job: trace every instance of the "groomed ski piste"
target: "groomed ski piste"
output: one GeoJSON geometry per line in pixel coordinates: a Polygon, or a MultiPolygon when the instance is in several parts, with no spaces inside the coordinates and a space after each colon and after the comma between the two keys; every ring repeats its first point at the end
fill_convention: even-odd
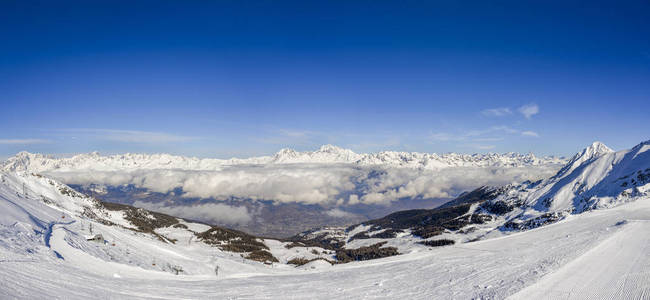
{"type": "MultiPolygon", "coordinates": [[[[570,168],[566,177],[549,180],[556,203],[574,203],[584,209],[585,204],[572,199],[589,192],[591,209],[569,214],[554,223],[523,231],[500,231],[483,240],[438,248],[416,247],[399,251],[404,254],[375,260],[334,265],[318,260],[300,267],[284,264],[296,250],[284,248],[279,241],[264,241],[281,262],[270,265],[251,261],[196,241],[190,231],[173,228],[163,229],[164,236],[175,239],[175,243],[166,243],[148,235],[117,226],[107,226],[80,216],[87,198],[61,193],[62,185],[37,175],[3,172],[0,193],[0,299],[41,298],[82,299],[86,298],[133,299],[189,298],[198,299],[505,299],[650,299],[650,199],[645,174],[640,172],[634,186],[623,185],[619,173],[637,169],[648,172],[650,143],[646,142],[626,151],[598,153],[570,168]],[[89,241],[91,223],[94,232],[103,234],[104,243],[89,241]],[[567,182],[574,186],[573,194],[558,185],[567,182]],[[177,275],[172,271],[179,267],[184,270],[177,275]],[[611,177],[611,186],[603,187],[611,177]],[[586,180],[577,186],[574,181],[586,180]]],[[[188,228],[197,231],[205,230],[207,225],[185,222],[188,228]]],[[[109,219],[119,224],[122,216],[112,215],[109,219]]]]}

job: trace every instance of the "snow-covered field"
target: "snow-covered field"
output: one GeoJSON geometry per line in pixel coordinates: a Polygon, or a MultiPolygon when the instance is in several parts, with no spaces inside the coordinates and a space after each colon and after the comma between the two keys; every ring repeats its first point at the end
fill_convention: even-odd
{"type": "MultiPolygon", "coordinates": [[[[299,267],[285,263],[292,258],[333,258],[332,253],[316,247],[285,248],[286,242],[263,240],[280,262],[269,264],[248,260],[235,253],[223,251],[198,240],[193,232],[204,232],[209,226],[180,220],[183,225],[155,228],[155,235],[124,228],[132,226],[119,211],[106,212],[93,208],[92,199],[70,190],[64,185],[42,176],[20,173],[0,172],[0,299],[45,298],[85,299],[93,297],[116,299],[206,298],[215,299],[501,299],[510,297],[514,299],[650,299],[650,203],[648,175],[650,143],[645,142],[629,150],[614,152],[595,144],[580,153],[555,176],[541,182],[517,186],[492,201],[521,202],[510,214],[523,220],[532,213],[564,212],[557,222],[528,230],[500,230],[495,227],[479,241],[434,248],[417,245],[407,231],[391,241],[405,254],[374,260],[332,265],[320,259],[299,267]],[[121,226],[105,225],[87,216],[100,213],[103,218],[121,226]],[[86,240],[93,233],[101,233],[106,241],[102,243],[86,240]]],[[[374,239],[354,242],[360,246],[374,239]]],[[[362,225],[354,230],[368,229],[362,225]]]]}
{"type": "Polygon", "coordinates": [[[43,205],[28,203],[29,199],[14,197],[15,203],[3,200],[3,212],[13,212],[12,216],[3,215],[4,224],[0,236],[0,298],[40,298],[46,295],[55,298],[203,298],[228,299],[384,298],[435,299],[504,298],[511,295],[520,299],[547,298],[553,299],[570,298],[598,299],[603,298],[648,299],[650,288],[650,199],[643,199],[614,208],[573,215],[558,223],[494,239],[422,251],[378,260],[331,266],[315,265],[313,269],[276,264],[272,266],[247,261],[190,241],[178,241],[190,244],[185,247],[175,247],[147,238],[134,236],[127,230],[98,226],[94,229],[127,245],[112,246],[108,244],[100,247],[125,247],[131,249],[134,259],[143,254],[181,264],[190,271],[191,275],[179,275],[126,263],[106,262],[90,249],[75,248],[74,237],[80,233],[79,219],[69,224],[60,221],[60,213],[43,205]],[[27,226],[34,223],[30,215],[52,225],[51,234],[38,235],[27,226]],[[7,219],[22,215],[29,217],[11,225],[7,219]],[[214,273],[214,265],[220,265],[219,276],[214,273]],[[49,249],[43,239],[48,239],[49,249]]]}

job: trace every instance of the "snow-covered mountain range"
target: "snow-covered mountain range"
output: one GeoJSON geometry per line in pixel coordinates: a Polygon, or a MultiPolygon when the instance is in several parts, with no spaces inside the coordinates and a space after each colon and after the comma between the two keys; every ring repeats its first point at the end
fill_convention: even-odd
{"type": "Polygon", "coordinates": [[[513,186],[508,192],[499,197],[494,201],[503,201],[509,205],[518,204],[522,207],[526,207],[527,211],[578,213],[593,209],[611,207],[623,203],[650,196],[650,140],[641,143],[630,149],[615,152],[603,144],[597,141],[570,159],[568,163],[553,176],[542,181],[522,184],[513,186]]]}
{"type": "MultiPolygon", "coordinates": [[[[482,187],[470,193],[465,193],[453,200],[437,208],[426,210],[420,209],[396,212],[381,219],[367,221],[343,231],[339,228],[311,231],[298,235],[309,240],[332,242],[348,242],[358,239],[369,239],[377,243],[383,238],[396,238],[407,232],[425,238],[436,237],[451,243],[473,241],[501,235],[503,232],[525,230],[560,221],[571,215],[593,210],[613,207],[633,201],[650,199],[650,140],[629,149],[616,152],[599,142],[595,142],[574,156],[554,176],[534,182],[526,182],[498,187],[482,187]]],[[[352,245],[359,246],[358,241],[352,245]]]]}
{"type": "Polygon", "coordinates": [[[203,159],[165,154],[128,154],[103,156],[96,152],[81,154],[68,158],[56,158],[52,156],[22,152],[4,162],[2,168],[8,171],[22,171],[39,172],[56,170],[81,169],[106,170],[147,169],[218,170],[225,166],[241,165],[272,164],[351,164],[363,166],[375,166],[402,167],[420,169],[437,169],[451,167],[515,167],[562,163],[566,160],[561,157],[548,156],[539,158],[531,153],[527,154],[510,153],[498,154],[464,154],[450,153],[446,154],[386,151],[375,153],[358,154],[350,150],[330,145],[324,145],[319,150],[299,152],[292,149],[283,149],[271,156],[251,157],[252,158],[213,159],[209,158],[203,159]]]}
{"type": "Polygon", "coordinates": [[[498,187],[483,187],[462,195],[439,208],[403,211],[345,228],[324,228],[303,233],[290,240],[262,239],[243,233],[122,205],[103,203],[76,191],[52,178],[22,170],[0,171],[0,276],[0,298],[85,298],[99,294],[112,298],[240,297],[289,298],[398,298],[421,299],[444,298],[569,298],[577,293],[587,298],[645,298],[650,280],[650,175],[650,144],[649,140],[629,149],[616,152],[597,142],[576,155],[554,175],[542,180],[498,187]]]}
{"type": "Polygon", "coordinates": [[[130,154],[103,156],[96,153],[81,154],[67,159],[23,152],[5,161],[1,168],[6,171],[42,174],[74,186],[103,199],[227,226],[265,236],[286,237],[323,224],[342,225],[378,217],[398,210],[420,207],[434,207],[464,191],[484,185],[499,185],[544,178],[556,172],[565,160],[554,157],[537,158],[532,154],[437,154],[394,152],[362,154],[326,144],[316,151],[298,152],[286,148],[271,156],[224,160],[216,159],[202,159],[162,154],[130,154]],[[289,215],[292,222],[285,221],[289,215]]]}

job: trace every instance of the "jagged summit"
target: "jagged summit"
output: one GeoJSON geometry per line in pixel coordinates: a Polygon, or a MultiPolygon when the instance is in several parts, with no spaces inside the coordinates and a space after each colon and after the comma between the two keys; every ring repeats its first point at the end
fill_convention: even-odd
{"type": "Polygon", "coordinates": [[[605,207],[610,207],[623,203],[633,201],[641,197],[650,196],[650,144],[644,142],[630,149],[615,152],[600,142],[595,142],[575,155],[555,176],[538,183],[529,183],[514,187],[509,193],[498,200],[515,203],[521,203],[538,211],[548,211],[560,213],[578,213],[588,210],[605,207]]]}
{"type": "Polygon", "coordinates": [[[650,146],[650,140],[649,140],[642,142],[636,145],[636,146],[631,149],[633,149],[637,151],[645,148],[650,146]]]}
{"type": "Polygon", "coordinates": [[[603,142],[596,141],[576,154],[569,160],[563,168],[558,171],[554,178],[559,178],[569,173],[574,170],[585,162],[586,162],[606,154],[614,152],[611,148],[607,147],[603,142]]]}
{"type": "Polygon", "coordinates": [[[575,164],[580,164],[591,159],[596,158],[605,154],[615,152],[600,141],[595,141],[590,145],[572,157],[572,159],[566,165],[575,164]]]}
{"type": "Polygon", "coordinates": [[[285,148],[276,153],[272,158],[271,162],[274,163],[352,163],[358,160],[361,156],[348,149],[346,149],[328,144],[321,146],[317,151],[309,151],[299,152],[293,149],[285,148]]]}
{"type": "Polygon", "coordinates": [[[319,148],[318,152],[338,153],[347,153],[352,152],[351,150],[342,148],[340,147],[329,144],[325,144],[327,145],[323,145],[319,148]]]}
{"type": "Polygon", "coordinates": [[[601,155],[609,153],[614,152],[614,151],[603,143],[598,141],[596,141],[592,143],[592,144],[581,151],[579,155],[582,156],[587,156],[591,158],[600,156],[601,155]]]}

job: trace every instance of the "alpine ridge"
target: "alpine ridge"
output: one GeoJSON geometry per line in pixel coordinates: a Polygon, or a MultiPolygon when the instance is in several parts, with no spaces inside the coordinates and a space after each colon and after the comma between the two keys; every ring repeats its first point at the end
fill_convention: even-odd
{"type": "Polygon", "coordinates": [[[217,159],[188,157],[165,154],[125,154],[104,156],[96,152],[81,154],[68,158],[56,158],[52,156],[22,152],[10,158],[2,164],[2,168],[7,171],[20,171],[39,172],[55,170],[86,169],[109,170],[138,169],[175,169],[198,170],[218,170],[226,166],[241,165],[288,164],[352,164],[362,166],[376,166],[399,167],[418,169],[438,169],[450,167],[514,167],[564,163],[564,158],[551,156],[539,158],[532,154],[505,153],[501,154],[466,154],[448,153],[444,154],[411,152],[384,151],[376,153],[357,154],[351,150],[331,145],[324,145],[317,150],[300,152],[292,149],[283,149],[271,156],[265,156],[246,158],[217,159]]]}

